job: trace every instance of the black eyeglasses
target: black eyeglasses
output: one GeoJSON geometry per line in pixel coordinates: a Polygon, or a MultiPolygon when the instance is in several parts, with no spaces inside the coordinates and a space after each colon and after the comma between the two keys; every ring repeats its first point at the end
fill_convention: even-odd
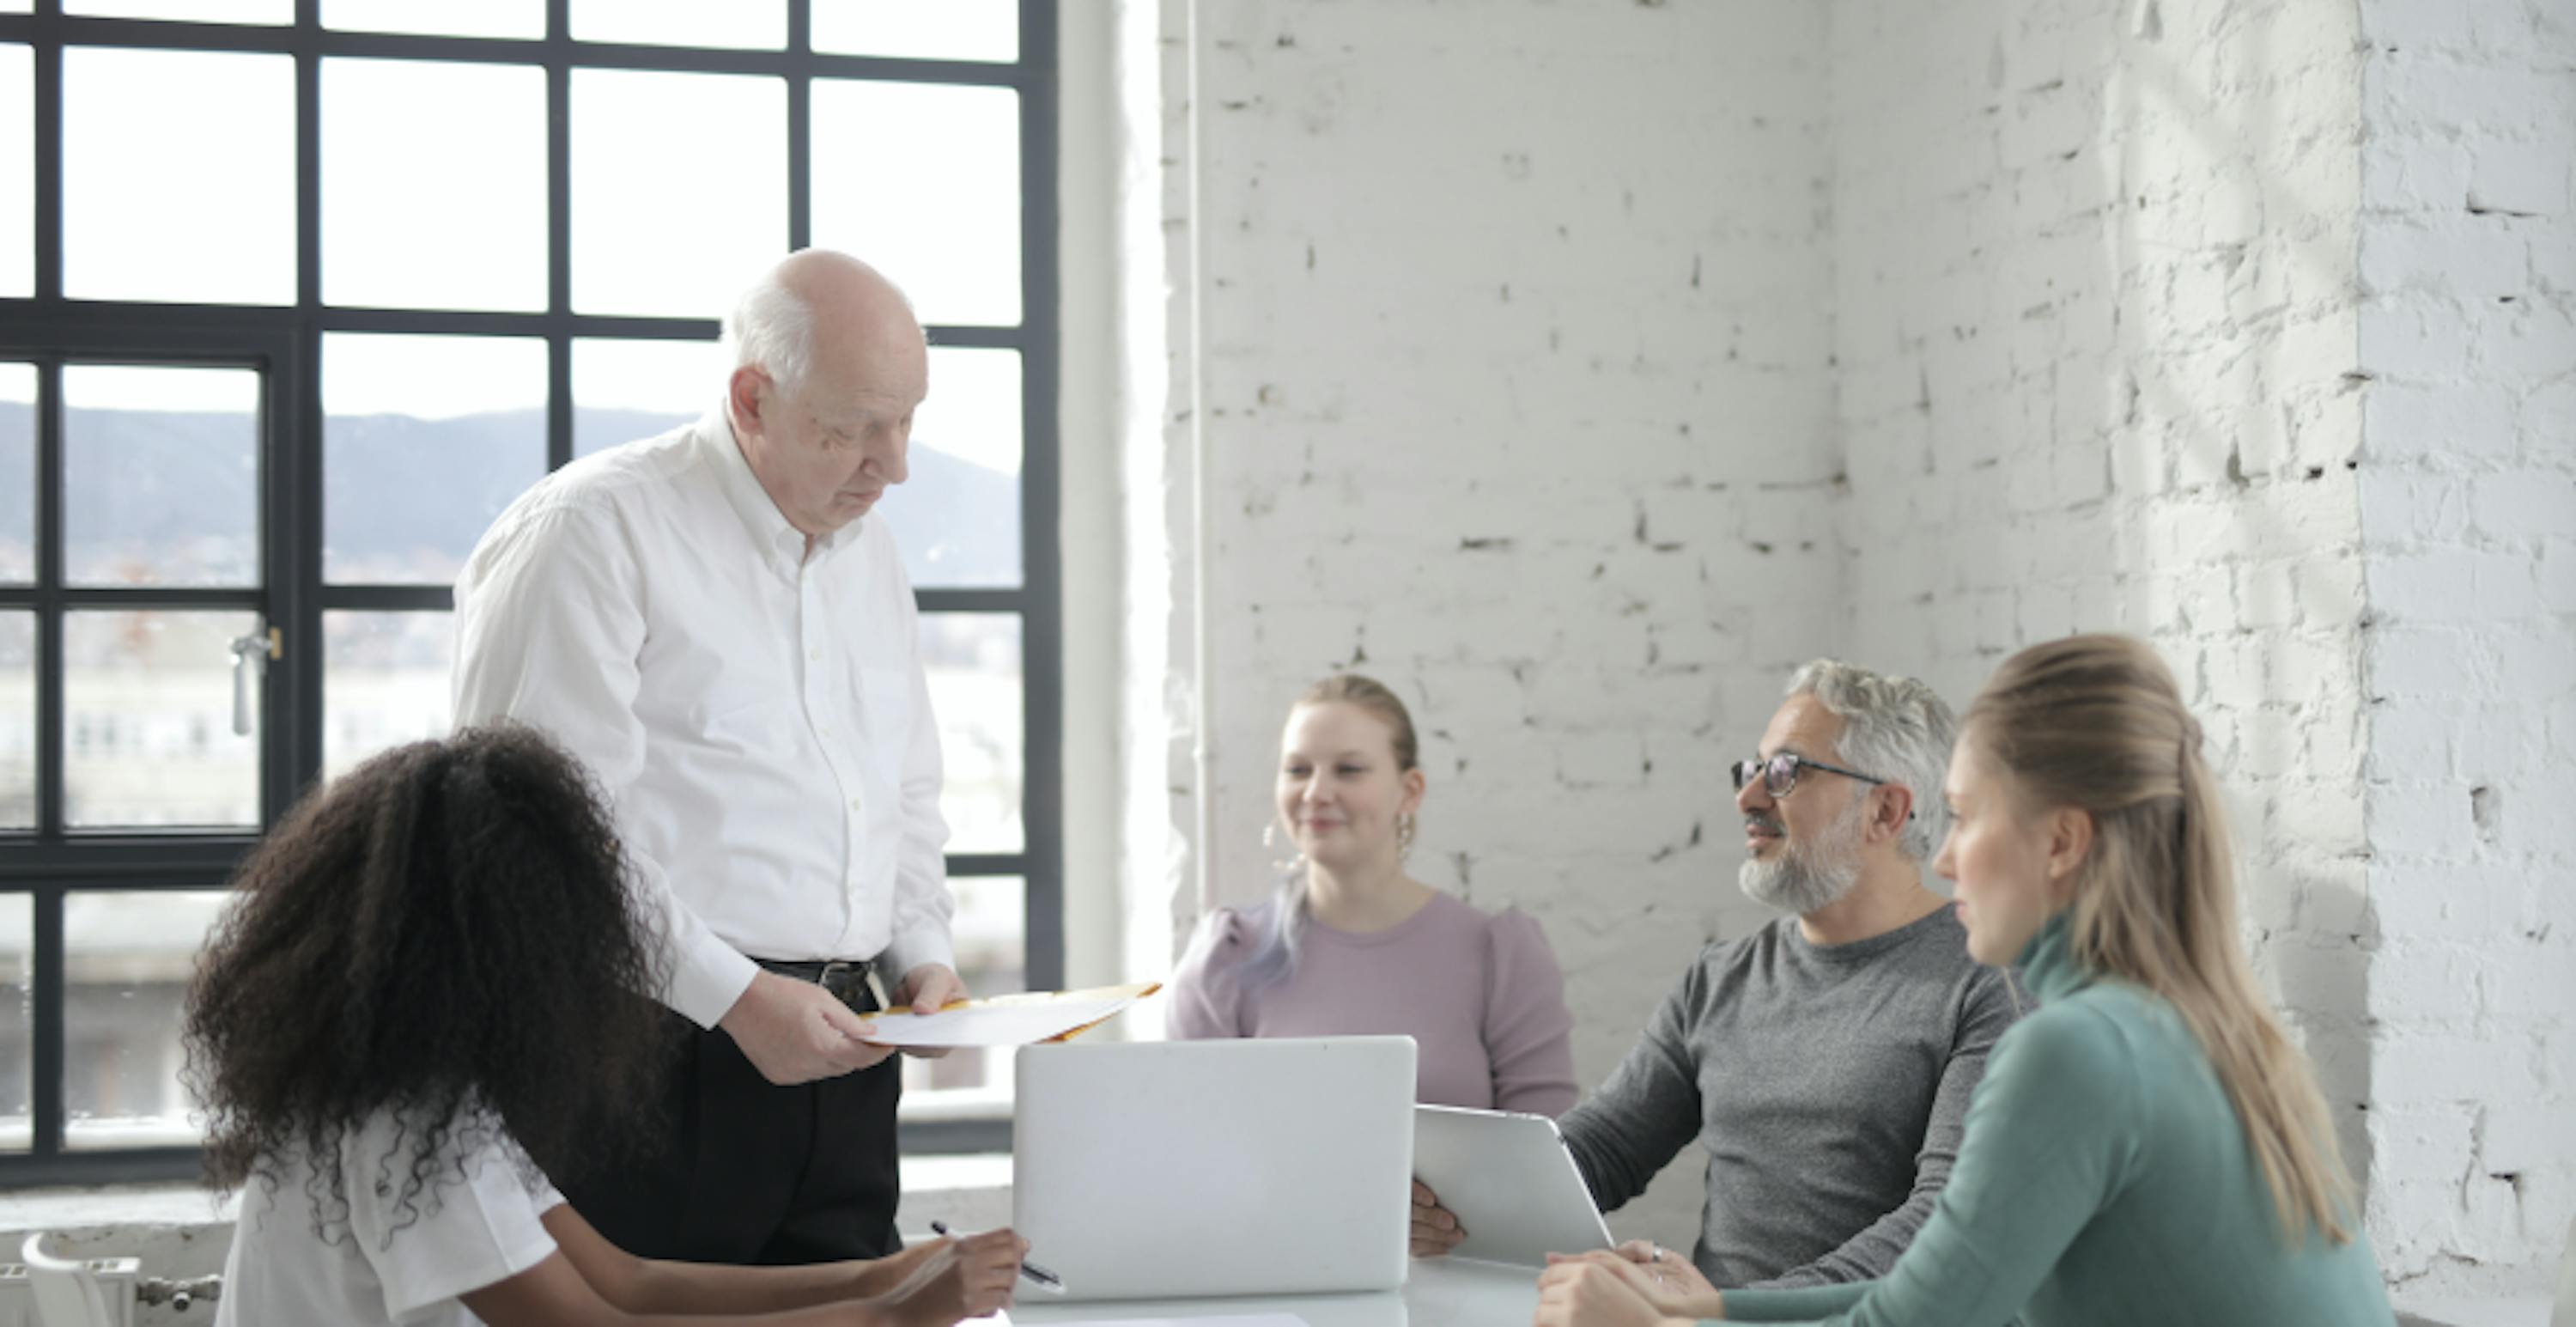
{"type": "Polygon", "coordinates": [[[1804,757],[1795,753],[1784,752],[1765,758],[1737,761],[1730,767],[1735,789],[1739,792],[1757,776],[1762,779],[1766,792],[1773,798],[1785,797],[1795,788],[1802,766],[1842,775],[1874,785],[1884,785],[1891,781],[1804,757]]]}

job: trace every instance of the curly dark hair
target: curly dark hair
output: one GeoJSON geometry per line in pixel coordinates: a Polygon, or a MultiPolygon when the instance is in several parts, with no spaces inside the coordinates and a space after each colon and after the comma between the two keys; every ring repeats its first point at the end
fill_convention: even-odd
{"type": "Polygon", "coordinates": [[[411,1218],[461,1175],[450,1152],[505,1138],[549,1176],[577,1175],[639,1149],[655,1124],[653,1084],[674,1044],[648,994],[658,989],[658,926],[634,895],[610,816],[573,758],[528,727],[494,726],[390,750],[299,801],[237,871],[235,898],[202,955],[186,1006],[187,1081],[207,1115],[207,1181],[226,1189],[258,1176],[273,1187],[288,1156],[307,1164],[318,1226],[346,1219],[348,1190],[339,1145],[381,1111],[401,1122],[400,1140],[372,1179],[411,1218]]]}

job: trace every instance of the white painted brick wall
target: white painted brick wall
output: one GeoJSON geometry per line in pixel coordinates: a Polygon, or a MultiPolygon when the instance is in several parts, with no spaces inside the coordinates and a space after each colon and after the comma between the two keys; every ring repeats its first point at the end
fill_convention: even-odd
{"type": "Polygon", "coordinates": [[[1122,499],[1121,673],[1118,778],[1123,796],[1118,866],[1123,960],[1129,974],[1157,978],[1167,969],[1175,933],[1184,934],[1193,911],[1193,749],[1198,720],[1193,698],[1196,564],[1192,542],[1191,372],[1190,213],[1185,157],[1194,109],[1189,98],[1185,0],[1119,0],[1115,7],[1121,134],[1120,244],[1122,355],[1120,434],[1115,459],[1122,499]]]}
{"type": "Polygon", "coordinates": [[[2371,965],[2359,654],[2362,618],[2358,454],[2352,145],[2358,132],[2356,31],[2319,6],[2171,0],[2119,8],[2046,0],[1894,7],[1860,1],[1834,6],[1838,432],[1852,493],[1844,513],[1851,653],[1889,666],[1919,668],[1962,705],[2005,653],[2080,629],[2140,631],[2158,642],[2205,726],[2243,847],[2247,932],[2262,968],[2318,1059],[2348,1145],[2361,1151],[2372,1064],[2362,999],[2371,965]]]}
{"type": "MultiPolygon", "coordinates": [[[[1787,0],[1720,6],[1523,0],[1278,1],[1199,5],[1201,375],[1210,485],[1217,883],[1224,902],[1255,901],[1272,880],[1262,844],[1279,726],[1295,693],[1334,669],[1354,665],[1400,688],[1421,724],[1430,789],[1413,869],[1487,908],[1517,903],[1544,921],[1568,975],[1580,1078],[1597,1083],[1708,935],[1743,933],[1763,917],[1735,891],[1724,757],[1756,739],[1788,666],[1821,650],[1838,626],[1828,289],[1822,8],[1787,0]]],[[[1618,1220],[1627,1231],[1686,1245],[1700,1198],[1695,1154],[1618,1220]]],[[[1169,218],[1184,236],[1192,219],[1185,195],[1169,218]]]]}
{"type": "MultiPolygon", "coordinates": [[[[1212,591],[1217,887],[1227,902],[1262,893],[1269,762],[1286,701],[1319,673],[1354,662],[1404,689],[1423,724],[1433,789],[1416,862],[1429,880],[1542,917],[1569,971],[1585,1082],[1605,1074],[1704,934],[1738,934],[1762,916],[1733,893],[1722,764],[1759,731],[1787,664],[1822,651],[1924,675],[1961,703],[2006,652],[2075,629],[2123,628],[2157,640],[2204,720],[2243,845],[2248,940],[2321,1069],[2389,1273],[2420,1288],[2509,1289],[2555,1259],[2575,1167],[2569,799],[2576,734],[2576,372],[2570,372],[2570,21],[2559,2],[2371,0],[2356,10],[2295,0],[1964,0],[1953,5],[1243,0],[1200,6],[1200,193],[1173,184],[1189,106],[1166,119],[1165,272],[1187,291],[1186,238],[1197,228],[1200,360],[1176,352],[1163,431],[1130,450],[1131,667],[1175,669],[1148,707],[1130,690],[1131,790],[1170,774],[1131,815],[1130,867],[1161,864],[1196,812],[1188,760],[1188,577],[1212,591]],[[1188,545],[1186,410],[1206,427],[1214,524],[1203,562],[1188,545]]],[[[1699,1186],[1688,1161],[1626,1219],[1623,1232],[1686,1240],[1699,1186]]]]}
{"type": "Polygon", "coordinates": [[[2373,1236],[2391,1277],[2435,1291],[2510,1290],[2540,1284],[2576,1211],[2576,824],[2576,609],[2576,249],[2576,8],[2498,0],[2365,0],[2359,11],[2367,45],[2360,186],[2361,367],[2370,374],[2359,505],[2372,618],[2364,656],[2373,723],[2365,780],[2380,949],[2371,965],[2373,1236]]]}
{"type": "Polygon", "coordinates": [[[2576,1046],[2564,1029],[2576,1003],[2576,838],[2556,809],[2575,788],[2576,336],[2570,336],[2576,85],[2566,5],[2374,3],[2340,16],[2326,6],[2150,2],[2107,17],[2091,6],[2005,0],[1971,7],[1837,6],[1834,18],[1837,326],[1853,652],[1867,659],[1929,643],[1935,677],[1964,694],[2005,649],[2079,627],[2141,629],[2165,648],[2208,727],[2246,842],[2248,925],[2258,958],[2315,1055],[2368,1188],[2372,1235],[2392,1280],[2415,1291],[2511,1293],[2554,1264],[2576,1197],[2576,1046]]]}

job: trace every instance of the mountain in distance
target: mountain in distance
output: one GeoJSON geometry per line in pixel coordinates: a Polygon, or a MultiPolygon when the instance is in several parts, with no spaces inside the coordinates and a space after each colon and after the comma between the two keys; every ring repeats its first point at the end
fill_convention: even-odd
{"type": "MultiPolygon", "coordinates": [[[[326,539],[335,581],[442,581],[500,510],[544,473],[544,413],[525,409],[432,420],[396,415],[337,417],[327,421],[323,473],[326,539]]],[[[68,450],[94,448],[91,465],[73,465],[65,518],[84,549],[130,550],[159,566],[174,558],[210,569],[214,579],[237,583],[256,557],[252,542],[259,506],[248,419],[240,414],[78,410],[68,420],[68,450]]],[[[961,460],[918,438],[909,454],[910,478],[880,503],[916,584],[946,587],[1011,586],[1021,581],[1019,478],[961,460]]],[[[33,410],[0,408],[0,548],[25,542],[34,524],[33,410]]],[[[576,440],[622,442],[664,432],[695,417],[615,410],[579,410],[574,420],[576,440]]]]}

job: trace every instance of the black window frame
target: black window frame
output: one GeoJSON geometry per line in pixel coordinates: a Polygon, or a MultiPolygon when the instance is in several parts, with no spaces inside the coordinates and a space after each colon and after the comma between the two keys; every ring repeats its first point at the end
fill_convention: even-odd
{"type": "MultiPolygon", "coordinates": [[[[1017,587],[917,589],[922,613],[1007,613],[1021,623],[1024,754],[1021,852],[950,854],[951,876],[1016,876],[1024,881],[1025,972],[1030,989],[1060,988],[1064,980],[1060,557],[1058,549],[1057,16],[1053,0],[1018,0],[1019,60],[1010,64],[819,54],[810,50],[812,0],[787,0],[787,45],[771,51],[576,42],[569,35],[570,0],[545,0],[546,37],[526,40],[357,33],[322,28],[319,0],[297,0],[291,27],[64,16],[60,0],[37,0],[33,15],[0,15],[0,43],[33,47],[35,295],[0,300],[0,360],[38,365],[36,583],[0,586],[0,610],[35,613],[37,828],[0,833],[0,895],[33,899],[32,1136],[28,1152],[0,1154],[0,1191],[44,1185],[194,1178],[200,1149],[65,1150],[65,894],[219,888],[257,838],[254,833],[73,832],[64,826],[64,611],[79,608],[252,608],[284,639],[262,682],[261,826],[271,825],[323,767],[322,616],[328,610],[435,611],[453,607],[449,585],[333,585],[322,578],[321,338],[339,332],[482,334],[542,338],[548,347],[547,469],[573,459],[572,346],[578,338],[713,340],[715,319],[581,314],[571,310],[570,85],[574,68],[769,75],[787,82],[788,250],[811,243],[811,89],[816,78],[1007,87],[1019,92],[1022,320],[1012,327],[931,325],[934,345],[1016,350],[1022,367],[1021,582],[1017,587]],[[232,306],[64,299],[62,61],[69,46],[284,53],[296,59],[297,294],[292,306],[232,306]],[[547,82],[549,296],[543,312],[468,312],[335,307],[321,303],[320,70],[331,56],[540,66],[547,82]],[[61,366],[86,362],[240,365],[262,371],[261,586],[247,589],[85,588],[64,585],[61,366]]],[[[900,1145],[910,1153],[1008,1148],[1008,1119],[905,1121],[900,1145]]],[[[674,187],[687,187],[693,163],[673,167],[674,187]]]]}

